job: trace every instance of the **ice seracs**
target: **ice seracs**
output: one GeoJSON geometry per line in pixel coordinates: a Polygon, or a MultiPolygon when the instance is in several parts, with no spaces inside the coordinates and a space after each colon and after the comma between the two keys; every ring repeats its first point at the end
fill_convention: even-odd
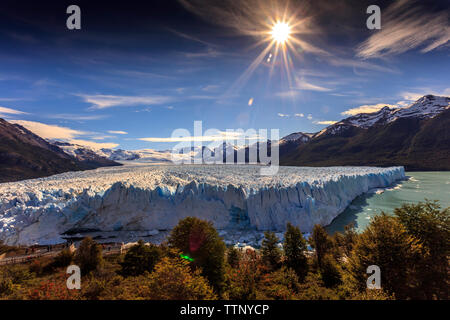
{"type": "Polygon", "coordinates": [[[325,168],[281,167],[276,176],[260,176],[260,166],[248,165],[186,165],[182,166],[158,165],[121,166],[81,172],[70,172],[49,177],[12,183],[0,184],[0,239],[10,244],[53,243],[63,241],[62,234],[68,232],[76,233],[85,230],[114,231],[151,231],[172,229],[183,217],[194,216],[211,221],[220,230],[252,229],[259,230],[284,230],[287,222],[298,225],[303,232],[309,232],[315,224],[327,225],[350,204],[355,197],[372,189],[386,187],[405,177],[403,167],[380,168],[368,167],[329,167],[325,168]]]}

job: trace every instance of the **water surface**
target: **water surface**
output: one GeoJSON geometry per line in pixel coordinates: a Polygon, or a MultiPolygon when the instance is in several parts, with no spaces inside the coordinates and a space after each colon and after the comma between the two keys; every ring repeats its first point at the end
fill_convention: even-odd
{"type": "Polygon", "coordinates": [[[353,222],[358,232],[362,231],[370,222],[371,218],[383,211],[389,214],[393,214],[394,208],[399,207],[405,203],[417,203],[425,200],[425,198],[432,200],[439,200],[442,208],[450,207],[450,171],[444,172],[405,172],[408,180],[403,181],[392,187],[384,190],[377,190],[377,192],[363,195],[355,199],[350,206],[333,221],[326,229],[331,233],[344,230],[344,226],[353,222]]]}

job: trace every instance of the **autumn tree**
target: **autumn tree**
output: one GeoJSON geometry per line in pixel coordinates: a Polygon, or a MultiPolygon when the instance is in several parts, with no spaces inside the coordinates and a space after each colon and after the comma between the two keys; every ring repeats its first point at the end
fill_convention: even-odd
{"type": "Polygon", "coordinates": [[[121,268],[120,274],[124,276],[137,276],[143,274],[147,271],[148,272],[152,272],[156,263],[159,261],[162,255],[162,250],[158,247],[151,244],[147,246],[143,240],[139,240],[137,244],[129,249],[125,256],[123,260],[120,264],[121,268]]]}
{"type": "Polygon", "coordinates": [[[193,259],[193,266],[202,269],[202,273],[210,282],[219,295],[222,290],[225,272],[225,254],[226,246],[211,223],[194,217],[188,217],[180,221],[172,231],[169,237],[169,246],[179,249],[182,253],[193,259]]]}
{"type": "Polygon", "coordinates": [[[207,300],[216,299],[213,289],[209,286],[208,281],[201,275],[201,271],[197,269],[192,272],[189,266],[190,262],[179,257],[172,258],[168,257],[163,257],[160,262],[157,263],[153,272],[149,275],[148,282],[148,298],[158,300],[207,300]]]}
{"type": "Polygon", "coordinates": [[[308,271],[308,265],[307,258],[305,254],[307,250],[307,246],[306,241],[303,236],[299,228],[294,226],[290,223],[288,223],[284,237],[284,242],[283,246],[285,258],[285,263],[287,267],[295,271],[300,280],[303,281],[308,271]]]}
{"type": "Polygon", "coordinates": [[[401,207],[394,210],[395,215],[405,227],[408,233],[420,241],[428,254],[422,255],[420,260],[416,265],[416,274],[417,288],[410,294],[420,294],[412,297],[422,299],[449,299],[449,293],[450,282],[448,270],[449,270],[450,240],[450,208],[441,210],[438,202],[426,201],[425,203],[411,204],[405,204],[401,207]]]}
{"type": "Polygon", "coordinates": [[[358,236],[349,259],[349,270],[354,286],[361,291],[366,290],[367,268],[371,265],[377,265],[381,271],[381,287],[389,294],[394,293],[396,298],[407,298],[409,289],[414,277],[413,271],[415,262],[420,255],[422,250],[418,240],[411,236],[397,218],[384,214],[375,216],[364,232],[358,236]]]}

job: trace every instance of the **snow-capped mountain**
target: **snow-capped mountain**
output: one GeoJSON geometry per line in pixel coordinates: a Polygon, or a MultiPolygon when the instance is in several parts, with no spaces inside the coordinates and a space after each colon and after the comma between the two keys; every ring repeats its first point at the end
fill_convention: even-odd
{"type": "Polygon", "coordinates": [[[6,182],[41,177],[64,172],[92,169],[104,166],[114,166],[119,164],[104,158],[89,156],[74,156],[62,150],[59,146],[50,143],[19,124],[13,124],[0,118],[0,182],[6,182]]]}
{"type": "Polygon", "coordinates": [[[378,166],[404,165],[407,170],[450,170],[450,98],[430,95],[426,95],[407,107],[403,108],[391,108],[385,107],[377,112],[359,114],[340,121],[326,128],[312,137],[308,142],[291,149],[284,153],[280,152],[280,163],[284,165],[305,166],[365,165],[378,166]]]}
{"type": "Polygon", "coordinates": [[[314,133],[307,133],[301,132],[298,132],[287,135],[279,140],[280,145],[290,142],[308,142],[314,135],[314,133]]]}
{"type": "Polygon", "coordinates": [[[99,157],[113,161],[135,161],[153,163],[157,163],[170,162],[172,159],[172,150],[159,151],[151,149],[132,150],[114,149],[105,148],[99,149],[93,149],[82,145],[65,142],[55,141],[51,141],[51,143],[63,149],[65,153],[81,160],[94,159],[99,157]]]}
{"type": "Polygon", "coordinates": [[[404,108],[393,108],[385,107],[378,111],[373,113],[362,113],[342,120],[326,128],[315,136],[319,136],[323,134],[335,134],[344,129],[348,129],[350,126],[354,126],[366,129],[375,125],[384,125],[392,122],[400,118],[417,118],[421,119],[428,118],[433,118],[441,113],[445,110],[450,108],[450,98],[446,97],[430,95],[426,95],[421,98],[409,106],[404,108]]]}

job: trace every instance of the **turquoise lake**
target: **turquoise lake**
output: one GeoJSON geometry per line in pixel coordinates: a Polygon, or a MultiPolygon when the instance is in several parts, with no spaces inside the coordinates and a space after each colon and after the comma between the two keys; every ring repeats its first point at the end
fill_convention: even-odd
{"type": "Polygon", "coordinates": [[[405,203],[415,203],[426,200],[425,198],[432,200],[438,200],[442,208],[450,207],[450,172],[405,172],[408,180],[403,181],[392,187],[376,193],[371,193],[363,195],[355,199],[348,208],[335,219],[330,225],[326,227],[329,233],[333,233],[337,231],[344,231],[344,226],[353,222],[358,232],[362,232],[370,222],[371,218],[379,214],[383,211],[389,214],[393,213],[394,208],[399,207],[405,203]]]}

